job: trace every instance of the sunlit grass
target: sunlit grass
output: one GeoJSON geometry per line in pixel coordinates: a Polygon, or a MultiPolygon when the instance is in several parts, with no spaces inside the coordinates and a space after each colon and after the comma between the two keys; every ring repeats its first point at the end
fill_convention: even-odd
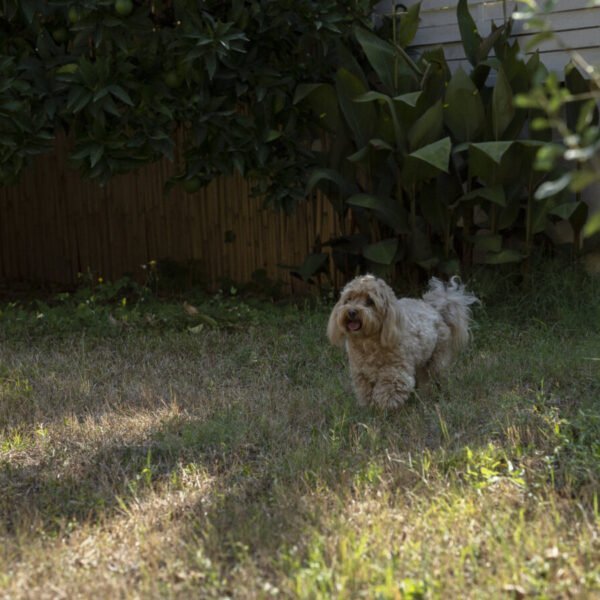
{"type": "Polygon", "coordinates": [[[441,387],[422,389],[395,414],[360,408],[353,400],[343,353],[327,345],[324,334],[328,306],[276,306],[239,300],[189,298],[203,316],[186,314],[180,302],[129,302],[127,308],[100,303],[82,321],[77,304],[47,302],[43,319],[26,305],[3,307],[0,324],[0,595],[16,598],[95,597],[214,597],[387,598],[588,597],[600,592],[599,492],[600,472],[599,283],[575,272],[540,280],[524,292],[482,275],[473,282],[486,304],[476,312],[475,341],[441,387]]]}

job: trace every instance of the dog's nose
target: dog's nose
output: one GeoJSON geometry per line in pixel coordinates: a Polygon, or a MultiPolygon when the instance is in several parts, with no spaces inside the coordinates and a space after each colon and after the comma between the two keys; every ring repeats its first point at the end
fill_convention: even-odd
{"type": "Polygon", "coordinates": [[[351,319],[355,319],[357,316],[357,312],[355,309],[352,309],[348,310],[348,317],[351,319]]]}

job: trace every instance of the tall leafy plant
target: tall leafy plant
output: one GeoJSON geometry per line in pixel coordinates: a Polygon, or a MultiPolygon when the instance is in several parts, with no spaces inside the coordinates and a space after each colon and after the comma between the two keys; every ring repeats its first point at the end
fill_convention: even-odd
{"type": "MultiPolygon", "coordinates": [[[[571,55],[571,60],[565,69],[562,83],[554,73],[537,82],[529,92],[520,95],[515,99],[518,105],[537,112],[538,116],[531,125],[535,130],[553,132],[552,143],[540,149],[537,155],[537,163],[544,172],[556,169],[556,178],[550,178],[536,191],[536,197],[540,202],[560,194],[567,200],[552,208],[552,214],[569,222],[573,232],[575,250],[579,251],[585,237],[590,237],[600,232],[600,212],[588,219],[588,206],[582,199],[581,193],[589,186],[600,183],[600,123],[599,114],[600,92],[600,69],[588,63],[580,53],[568,47],[553,30],[549,15],[554,6],[554,2],[539,3],[534,0],[521,1],[521,10],[514,16],[525,23],[525,29],[537,33],[531,38],[530,46],[550,38],[571,55]]],[[[598,0],[590,1],[590,6],[600,4],[598,0]]]]}
{"type": "Polygon", "coordinates": [[[480,35],[465,0],[458,1],[457,19],[470,69],[458,68],[452,73],[440,47],[411,58],[406,49],[417,29],[420,4],[416,4],[392,26],[392,39],[386,40],[357,26],[353,34],[371,69],[367,73],[354,61],[348,61],[339,68],[335,83],[297,87],[295,101],[313,111],[326,133],[321,162],[309,178],[309,191],[318,186],[329,195],[342,223],[347,227],[342,238],[330,240],[335,264],[349,273],[359,268],[389,274],[436,270],[452,274],[477,262],[493,264],[525,261],[531,254],[536,237],[543,233],[562,201],[554,195],[541,196],[538,191],[549,175],[536,158],[539,148],[547,147],[548,135],[530,126],[539,115],[538,108],[515,103],[515,97],[529,92],[548,75],[536,54],[525,60],[516,41],[510,39],[512,21],[493,27],[487,38],[480,35]]]}

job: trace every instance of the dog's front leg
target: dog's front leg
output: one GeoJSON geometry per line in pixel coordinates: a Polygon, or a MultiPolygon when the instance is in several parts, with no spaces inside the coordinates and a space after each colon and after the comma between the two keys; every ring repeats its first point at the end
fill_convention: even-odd
{"type": "Polygon", "coordinates": [[[355,394],[358,400],[359,405],[364,406],[371,404],[373,401],[373,394],[374,382],[372,378],[368,377],[363,373],[359,371],[351,371],[352,382],[355,394]]]}
{"type": "Polygon", "coordinates": [[[387,371],[381,372],[373,389],[372,398],[374,404],[382,408],[395,408],[401,406],[406,400],[415,387],[415,377],[411,370],[408,369],[403,371],[399,370],[387,371]]]}

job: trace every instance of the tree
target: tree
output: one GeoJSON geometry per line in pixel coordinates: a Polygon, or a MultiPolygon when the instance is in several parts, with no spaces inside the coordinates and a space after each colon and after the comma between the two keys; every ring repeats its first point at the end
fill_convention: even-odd
{"type": "Polygon", "coordinates": [[[272,201],[287,207],[303,194],[306,161],[305,126],[292,97],[297,84],[331,78],[354,23],[369,27],[373,0],[322,2],[306,0],[204,0],[3,0],[0,5],[0,184],[14,182],[33,156],[50,149],[57,130],[64,129],[72,142],[72,162],[87,176],[105,183],[110,177],[163,157],[178,161],[179,173],[173,182],[183,182],[191,192],[217,175],[236,171],[259,182],[257,191],[267,194],[272,201]]]}

